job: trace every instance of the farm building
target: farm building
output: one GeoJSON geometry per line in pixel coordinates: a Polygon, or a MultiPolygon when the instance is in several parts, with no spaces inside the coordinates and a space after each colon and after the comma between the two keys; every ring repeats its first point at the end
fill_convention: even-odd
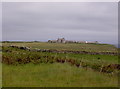
{"type": "Polygon", "coordinates": [[[49,43],[66,43],[66,42],[65,38],[59,38],[56,40],[48,40],[49,43]]]}
{"type": "Polygon", "coordinates": [[[56,40],[48,40],[49,43],[96,43],[97,45],[98,41],[89,42],[87,41],[75,41],[69,40],[65,40],[65,38],[59,38],[56,40]]]}

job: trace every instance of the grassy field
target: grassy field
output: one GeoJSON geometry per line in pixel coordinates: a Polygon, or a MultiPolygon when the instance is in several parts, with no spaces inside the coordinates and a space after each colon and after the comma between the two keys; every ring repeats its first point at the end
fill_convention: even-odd
{"type": "Polygon", "coordinates": [[[31,48],[32,49],[38,48],[41,49],[47,49],[68,50],[75,50],[73,51],[82,50],[86,50],[90,52],[92,51],[97,52],[98,50],[101,51],[106,51],[117,52],[117,48],[111,45],[101,44],[61,44],[41,43],[35,42],[33,43],[3,43],[2,56],[3,60],[1,61],[3,62],[2,69],[3,74],[2,77],[2,81],[3,87],[117,87],[118,85],[118,75],[117,75],[119,71],[112,68],[106,69],[106,72],[100,72],[101,68],[104,66],[112,64],[118,64],[118,56],[116,55],[93,55],[87,54],[61,53],[56,53],[40,52],[36,52],[9,47],[7,47],[11,45],[22,46],[26,46],[31,48]]]}
{"type": "Polygon", "coordinates": [[[96,52],[107,52],[105,51],[113,52],[117,52],[117,48],[115,46],[107,44],[77,44],[73,43],[69,44],[53,43],[38,42],[30,42],[32,43],[26,42],[28,43],[3,43],[4,46],[14,45],[19,46],[25,46],[30,47],[34,49],[34,48],[45,49],[49,49],[64,50],[68,50],[77,51],[81,51],[96,52]]]}
{"type": "Polygon", "coordinates": [[[57,63],[53,64],[38,64],[40,65],[29,64],[16,66],[10,65],[3,65],[3,86],[8,87],[15,87],[13,86],[20,87],[117,87],[118,85],[117,76],[111,76],[107,74],[102,74],[98,72],[96,72],[89,70],[86,71],[85,69],[74,67],[67,64],[64,64],[57,63]]]}

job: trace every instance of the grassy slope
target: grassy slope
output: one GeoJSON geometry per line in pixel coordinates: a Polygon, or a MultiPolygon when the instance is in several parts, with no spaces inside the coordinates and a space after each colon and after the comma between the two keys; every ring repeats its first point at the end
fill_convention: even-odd
{"type": "Polygon", "coordinates": [[[65,50],[69,50],[80,51],[84,51],[99,52],[104,52],[108,51],[113,52],[117,52],[116,46],[115,48],[113,45],[101,44],[66,44],[52,43],[37,42],[32,42],[34,43],[4,43],[2,44],[6,46],[7,44],[7,46],[10,45],[25,46],[32,47],[33,48],[46,49],[50,49],[65,50]]]}
{"type": "Polygon", "coordinates": [[[57,63],[53,64],[47,64],[49,65],[43,64],[38,65],[30,64],[16,66],[8,65],[3,64],[3,87],[15,87],[13,86],[20,87],[116,87],[118,83],[117,78],[117,76],[109,76],[105,74],[100,74],[102,73],[95,72],[88,70],[83,69],[70,66],[67,64],[62,64],[57,63]]]}

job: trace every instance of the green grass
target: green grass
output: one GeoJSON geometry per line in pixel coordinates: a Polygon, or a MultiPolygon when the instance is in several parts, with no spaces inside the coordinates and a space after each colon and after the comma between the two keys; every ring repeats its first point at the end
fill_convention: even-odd
{"type": "Polygon", "coordinates": [[[32,52],[24,50],[16,49],[17,48],[4,47],[3,49],[3,54],[2,52],[3,56],[13,57],[16,61],[17,58],[26,58],[27,56],[34,57],[34,59],[39,56],[39,57],[42,56],[50,56],[57,57],[65,59],[65,58],[70,59],[74,59],[84,61],[91,62],[95,63],[93,62],[100,62],[109,64],[110,63],[118,63],[118,56],[116,55],[96,55],[84,54],[80,54],[68,53],[64,54],[66,53],[55,53],[41,52],[32,52]],[[4,52],[6,50],[12,50],[12,52],[4,52]]]}
{"type": "Polygon", "coordinates": [[[118,63],[118,56],[113,55],[115,56],[111,55],[96,55],[84,54],[80,54],[66,53],[68,54],[61,53],[57,54],[53,53],[46,53],[49,55],[58,55],[60,57],[64,57],[71,58],[79,60],[92,62],[96,62],[100,61],[104,63],[118,63]],[[99,58],[101,59],[98,59],[99,58]]]}
{"type": "Polygon", "coordinates": [[[68,54],[60,53],[50,53],[44,52],[46,53],[42,52],[33,52],[24,50],[16,49],[17,48],[4,47],[3,50],[3,63],[7,63],[8,65],[9,59],[11,63],[12,61],[12,65],[14,62],[14,64],[18,63],[17,60],[20,59],[21,59],[21,62],[19,63],[25,63],[30,60],[31,62],[40,63],[43,61],[44,63],[47,60],[56,61],[58,59],[62,59],[67,60],[71,59],[73,60],[85,62],[85,63],[93,65],[95,64],[106,65],[113,63],[118,63],[118,56],[108,55],[96,55],[84,54],[80,54],[66,53],[68,54]],[[12,52],[5,52],[5,50],[12,50],[12,52]],[[47,58],[43,56],[48,56],[48,58],[47,58]]]}
{"type": "Polygon", "coordinates": [[[2,63],[0,63],[0,89],[2,86],[2,63]]]}
{"type": "Polygon", "coordinates": [[[117,76],[113,76],[105,74],[102,74],[98,72],[96,72],[89,70],[86,71],[85,69],[73,67],[74,66],[70,66],[67,64],[62,64],[56,63],[54,64],[47,64],[49,65],[43,64],[37,64],[39,65],[29,64],[16,66],[10,65],[9,66],[4,64],[3,65],[3,87],[117,87],[118,85],[117,76]]]}
{"type": "Polygon", "coordinates": [[[117,52],[117,48],[111,45],[101,44],[56,44],[37,42],[33,42],[35,43],[3,43],[4,48],[3,49],[2,55],[4,59],[3,58],[2,71],[2,76],[3,80],[2,81],[3,87],[117,87],[118,85],[118,76],[116,75],[117,71],[115,69],[115,74],[111,75],[112,74],[102,73],[95,71],[93,67],[104,65],[113,64],[118,64],[118,56],[112,55],[94,55],[86,54],[62,53],[56,53],[40,52],[36,52],[28,51],[10,47],[6,47],[12,45],[23,46],[27,46],[32,48],[33,49],[37,48],[42,49],[47,49],[66,50],[82,51],[101,52],[106,52],[108,51],[113,52],[117,52]],[[78,60],[81,61],[90,66],[88,69],[79,67],[79,68],[74,65],[69,64],[68,62],[64,63],[59,63],[55,61],[55,62],[51,64],[50,62],[56,60],[58,59],[56,58],[61,59],[70,60],[68,59],[74,60],[78,62],[78,60]],[[6,65],[10,63],[7,63],[8,61],[13,63],[14,64],[6,65]],[[21,62],[16,61],[21,58],[21,62]],[[30,61],[31,62],[27,63],[26,63],[29,59],[30,61]],[[49,60],[48,64],[45,60],[49,60]]]}
{"type": "Polygon", "coordinates": [[[21,46],[25,46],[32,47],[34,50],[34,48],[45,49],[49,49],[64,50],[68,50],[77,51],[81,51],[96,52],[109,52],[107,51],[112,52],[117,52],[117,48],[115,46],[107,44],[78,44],[72,43],[68,44],[56,43],[52,43],[38,42],[25,43],[21,42],[23,43],[4,43],[1,45],[5,46],[14,45],[21,46]]]}
{"type": "Polygon", "coordinates": [[[2,62],[1,64],[2,56],[0,51],[0,89],[2,86],[2,62]]]}

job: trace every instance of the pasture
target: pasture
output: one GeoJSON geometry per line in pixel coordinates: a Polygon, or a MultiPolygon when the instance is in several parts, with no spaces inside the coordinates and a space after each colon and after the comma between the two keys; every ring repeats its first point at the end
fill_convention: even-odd
{"type": "Polygon", "coordinates": [[[2,46],[2,68],[3,72],[2,79],[2,83],[3,87],[117,87],[118,85],[118,75],[120,68],[119,70],[120,67],[118,63],[118,56],[116,55],[95,55],[85,54],[65,53],[61,53],[41,52],[33,51],[33,49],[45,49],[66,50],[82,51],[93,52],[117,52],[117,48],[112,45],[104,44],[66,44],[50,43],[34,42],[30,42],[18,43],[12,42],[14,43],[3,43],[2,46]],[[28,50],[20,49],[21,46],[28,47],[32,50],[28,50]],[[14,45],[13,47],[9,45],[14,45]],[[8,82],[11,81],[13,82],[8,82]]]}
{"type": "Polygon", "coordinates": [[[117,48],[115,46],[108,44],[80,44],[70,43],[64,44],[58,43],[54,43],[40,42],[20,42],[16,43],[12,42],[14,43],[10,42],[12,43],[3,43],[4,46],[14,45],[18,46],[22,46],[31,47],[33,49],[37,48],[42,49],[49,49],[64,50],[68,50],[77,51],[81,51],[96,52],[107,52],[105,51],[110,52],[117,52],[117,48]]]}
{"type": "Polygon", "coordinates": [[[10,65],[9,66],[4,64],[3,65],[3,86],[6,87],[117,87],[118,85],[118,80],[117,76],[113,76],[106,74],[102,74],[98,72],[95,72],[91,70],[87,70],[80,68],[74,67],[76,66],[71,66],[65,63],[63,64],[58,63],[50,64],[41,64],[35,65],[30,63],[30,64],[16,66],[10,65]]]}

